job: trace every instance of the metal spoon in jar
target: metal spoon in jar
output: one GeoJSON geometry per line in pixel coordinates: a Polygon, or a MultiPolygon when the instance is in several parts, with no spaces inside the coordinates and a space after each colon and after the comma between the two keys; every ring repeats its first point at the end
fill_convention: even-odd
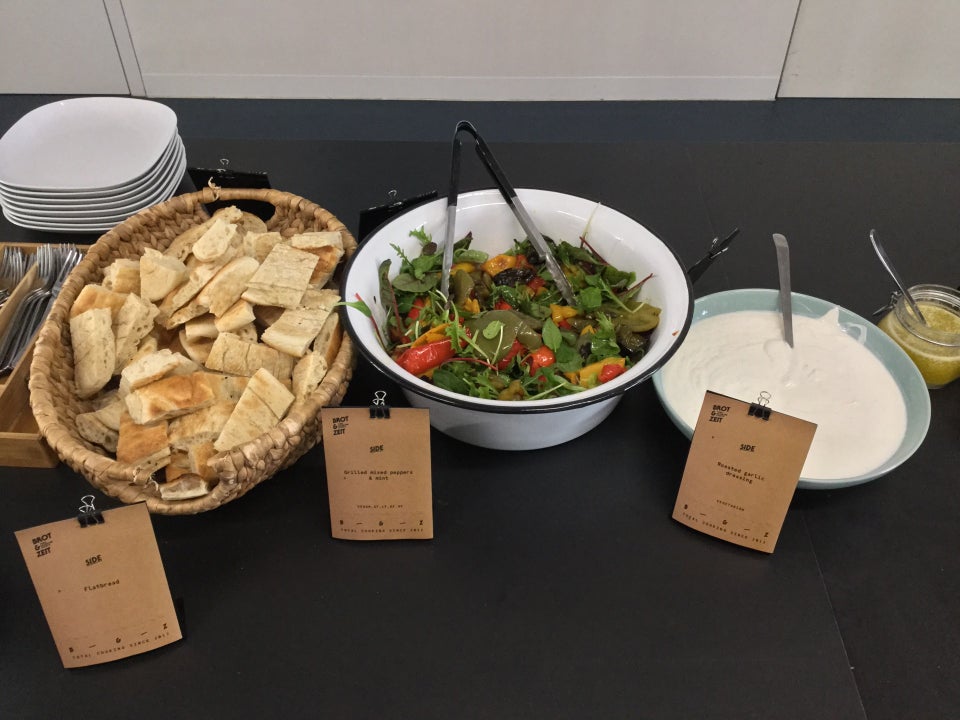
{"type": "Polygon", "coordinates": [[[893,265],[876,235],[876,231],[872,228],[869,233],[869,237],[875,251],[884,267],[890,275],[915,315],[924,325],[928,325],[914,299],[907,289],[893,265]]]}

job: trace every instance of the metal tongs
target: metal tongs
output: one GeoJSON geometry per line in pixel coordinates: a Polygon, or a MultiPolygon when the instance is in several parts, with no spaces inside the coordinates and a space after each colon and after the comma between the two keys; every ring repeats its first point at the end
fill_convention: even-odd
{"type": "Polygon", "coordinates": [[[489,148],[473,125],[467,121],[459,121],[456,127],[452,145],[451,172],[447,200],[447,222],[443,250],[441,278],[441,293],[449,300],[449,286],[450,272],[453,262],[453,247],[455,240],[455,225],[459,188],[461,144],[459,136],[462,131],[469,133],[474,139],[476,144],[476,152],[493,179],[503,197],[539,255],[544,261],[565,301],[571,305],[576,304],[573,291],[547,241],[539,231],[498,164],[489,148]]]}

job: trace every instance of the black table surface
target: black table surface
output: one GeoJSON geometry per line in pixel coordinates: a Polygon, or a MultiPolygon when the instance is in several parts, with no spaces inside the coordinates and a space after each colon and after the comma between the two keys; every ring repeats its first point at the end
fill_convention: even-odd
{"type": "MultiPolygon", "coordinates": [[[[956,718],[960,714],[960,382],[931,393],[932,417],[927,439],[909,461],[879,480],[852,488],[796,491],[774,554],[756,553],[697,533],[670,519],[689,444],[667,419],[649,382],[629,391],[612,415],[593,431],[561,446],[528,452],[498,452],[473,447],[431,432],[435,537],[432,541],[352,542],[331,539],[322,448],[230,504],[194,517],[152,517],[171,591],[183,603],[185,639],[150,653],[85,669],[63,670],[17,545],[13,531],[70,516],[90,485],[63,465],[51,470],[0,468],[0,598],[0,718],[137,717],[696,718],[849,719],[956,718]]],[[[866,237],[876,227],[908,282],[960,282],[960,138],[767,138],[624,134],[615,138],[497,141],[493,149],[516,187],[542,187],[597,199],[640,220],[691,265],[715,236],[739,226],[741,236],[694,287],[697,296],[735,287],[776,287],[776,262],[770,234],[779,231],[791,241],[794,290],[833,301],[869,319],[893,290],[866,237]]],[[[356,231],[359,211],[388,199],[442,189],[450,147],[438,139],[328,137],[263,130],[244,137],[228,125],[200,123],[196,104],[176,104],[190,165],[210,167],[226,156],[235,168],[268,171],[274,187],[314,199],[356,231]]],[[[361,360],[344,405],[366,405],[377,388],[402,406],[400,391],[361,360]]],[[[23,230],[1,219],[0,240],[51,242],[64,236],[23,230]]],[[[488,184],[473,157],[464,163],[464,189],[488,184]]],[[[730,123],[727,106],[713,111],[730,123]]],[[[100,508],[117,504],[97,494],[100,508]]]]}

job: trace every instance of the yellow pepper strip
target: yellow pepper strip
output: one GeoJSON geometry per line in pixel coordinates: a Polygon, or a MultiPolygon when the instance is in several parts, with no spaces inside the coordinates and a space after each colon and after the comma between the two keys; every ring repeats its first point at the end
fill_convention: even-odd
{"type": "Polygon", "coordinates": [[[568,318],[576,316],[578,314],[576,308],[568,306],[563,306],[554,304],[550,304],[551,318],[555,324],[559,325],[568,318]]]}
{"type": "Polygon", "coordinates": [[[411,347],[415,347],[446,338],[445,328],[450,324],[448,322],[429,329],[418,337],[411,343],[411,347]]]}
{"type": "Polygon", "coordinates": [[[564,375],[570,383],[575,385],[579,384],[579,376],[578,372],[573,371],[571,372],[563,372],[564,375]]]}
{"type": "Polygon", "coordinates": [[[466,298],[463,303],[462,306],[465,311],[475,314],[480,314],[480,308],[478,299],[474,298],[466,298]]]}
{"type": "Polygon", "coordinates": [[[476,264],[469,262],[460,262],[452,265],[450,272],[451,278],[458,271],[463,271],[469,273],[474,272],[476,268],[476,264]]]}
{"type": "Polygon", "coordinates": [[[582,387],[587,388],[595,387],[598,383],[598,378],[600,373],[604,366],[612,364],[618,365],[621,367],[625,367],[625,358],[619,357],[609,357],[581,368],[579,372],[578,384],[582,387]]]}
{"type": "Polygon", "coordinates": [[[489,276],[494,276],[506,269],[515,268],[517,264],[517,257],[513,255],[500,254],[490,258],[480,266],[489,276]]]}
{"type": "Polygon", "coordinates": [[[595,334],[596,331],[592,325],[588,324],[580,331],[579,335],[582,336],[586,334],[595,334]]]}

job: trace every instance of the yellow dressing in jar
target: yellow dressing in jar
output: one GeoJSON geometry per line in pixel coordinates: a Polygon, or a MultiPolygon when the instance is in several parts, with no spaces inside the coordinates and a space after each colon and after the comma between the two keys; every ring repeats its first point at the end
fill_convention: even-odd
{"type": "Polygon", "coordinates": [[[898,297],[890,312],[881,319],[878,326],[896,342],[916,364],[929,389],[941,388],[960,377],[960,292],[949,287],[936,285],[919,285],[910,288],[910,292],[924,317],[926,324],[917,319],[903,297],[898,297]]]}

